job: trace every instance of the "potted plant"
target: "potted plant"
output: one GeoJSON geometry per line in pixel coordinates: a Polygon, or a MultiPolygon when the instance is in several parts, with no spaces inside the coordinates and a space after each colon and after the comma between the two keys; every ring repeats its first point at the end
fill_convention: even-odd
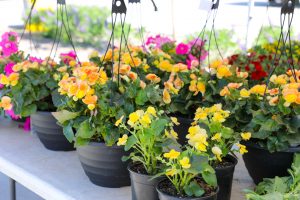
{"type": "Polygon", "coordinates": [[[31,123],[33,130],[47,149],[67,151],[74,150],[73,145],[68,142],[63,135],[61,127],[56,124],[56,120],[52,116],[50,112],[57,110],[54,104],[57,94],[56,90],[59,77],[67,70],[67,66],[62,67],[49,59],[43,60],[27,56],[25,59],[23,51],[18,53],[23,60],[11,66],[9,74],[0,74],[0,83],[4,85],[2,92],[2,97],[7,97],[11,98],[13,113],[22,118],[31,117],[31,123]]]}
{"type": "Polygon", "coordinates": [[[216,104],[210,107],[201,107],[196,110],[193,126],[189,127],[189,133],[187,136],[189,144],[193,146],[198,150],[202,152],[206,152],[211,156],[210,162],[211,166],[213,166],[216,172],[217,179],[219,188],[218,199],[221,200],[230,200],[232,183],[234,172],[235,167],[237,163],[237,159],[234,155],[234,152],[239,150],[240,153],[243,154],[247,152],[246,148],[243,144],[239,144],[240,140],[249,140],[251,137],[251,133],[237,133],[232,129],[224,125],[226,121],[230,114],[230,112],[222,109],[222,104],[216,104]],[[202,135],[203,140],[200,139],[202,135]]]}
{"type": "MultiPolygon", "coordinates": [[[[123,135],[118,141],[118,145],[125,145],[125,150],[131,152],[128,157],[123,158],[123,161],[131,160],[132,162],[128,167],[131,179],[132,197],[133,200],[137,200],[141,199],[148,200],[158,200],[158,195],[155,188],[161,177],[154,179],[151,178],[160,172],[160,164],[158,157],[171,145],[175,146],[176,144],[177,135],[172,128],[173,124],[169,118],[164,116],[164,111],[157,111],[153,106],[149,106],[146,111],[138,110],[130,114],[127,123],[123,121],[123,116],[116,122],[116,126],[123,128],[128,134],[123,135]]],[[[176,122],[175,118],[171,119],[176,122]]]]}
{"type": "Polygon", "coordinates": [[[160,161],[163,165],[163,172],[157,176],[163,175],[167,177],[159,182],[156,188],[158,192],[160,200],[177,200],[181,199],[198,200],[216,200],[218,191],[216,175],[214,169],[209,165],[209,161],[208,156],[203,153],[200,153],[195,147],[186,146],[182,152],[171,149],[169,152],[165,153],[160,157],[160,161]]]}
{"type": "MultiPolygon", "coordinates": [[[[72,76],[66,76],[59,82],[59,93],[64,96],[60,101],[59,112],[53,113],[63,127],[65,135],[69,141],[74,141],[77,148],[77,152],[85,172],[92,182],[98,185],[106,187],[118,187],[130,185],[129,174],[127,170],[127,162],[123,163],[121,159],[124,156],[128,156],[130,152],[125,152],[121,146],[117,146],[118,140],[125,131],[119,127],[115,127],[115,122],[123,115],[125,121],[128,115],[138,109],[148,108],[148,106],[159,107],[164,106],[163,95],[163,91],[159,88],[157,84],[160,80],[154,73],[147,76],[145,81],[141,80],[138,74],[142,64],[135,59],[135,64],[130,63],[131,59],[126,60],[127,53],[121,53],[120,61],[118,56],[114,56],[114,62],[122,61],[112,67],[112,54],[108,53],[100,59],[104,67],[101,68],[89,65],[76,68],[72,76]],[[106,163],[113,163],[113,168],[106,163]]],[[[98,59],[94,55],[93,60],[98,59]]]]}
{"type": "MultiPolygon", "coordinates": [[[[292,71],[290,70],[285,74],[272,76],[268,87],[264,84],[256,85],[250,88],[246,83],[238,89],[230,88],[225,96],[228,106],[235,116],[236,130],[249,131],[252,133],[252,140],[243,143],[247,146],[249,153],[243,156],[247,168],[250,175],[256,184],[260,182],[265,178],[273,178],[276,176],[285,176],[287,170],[291,165],[294,153],[299,151],[299,123],[300,125],[299,116],[299,83],[295,81],[292,71]]],[[[295,75],[299,78],[299,71],[295,71],[295,75]]]]}
{"type": "Polygon", "coordinates": [[[289,176],[283,177],[276,177],[272,179],[264,179],[264,181],[259,183],[255,189],[255,191],[247,190],[245,190],[247,194],[246,195],[247,200],[256,200],[260,199],[262,200],[273,199],[284,200],[286,199],[291,200],[295,200],[299,199],[300,195],[300,172],[299,174],[300,168],[300,154],[295,154],[293,163],[291,167],[292,168],[288,170],[289,176]]]}

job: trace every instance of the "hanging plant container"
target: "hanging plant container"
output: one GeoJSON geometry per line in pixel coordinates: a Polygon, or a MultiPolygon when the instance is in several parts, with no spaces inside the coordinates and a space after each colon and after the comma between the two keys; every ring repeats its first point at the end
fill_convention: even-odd
{"type": "Polygon", "coordinates": [[[132,164],[128,166],[128,169],[130,173],[131,182],[132,200],[141,200],[139,199],[146,200],[158,200],[158,194],[156,190],[156,186],[161,179],[157,178],[152,180],[152,176],[146,175],[147,174],[138,173],[140,164],[132,164]]]}
{"type": "Polygon", "coordinates": [[[104,144],[106,143],[100,143],[92,142],[85,146],[77,147],[77,151],[80,161],[85,172],[91,182],[99,186],[113,188],[117,188],[130,185],[130,180],[129,173],[127,169],[127,162],[122,162],[121,158],[124,156],[128,156],[128,153],[124,151],[123,147],[115,146],[111,146],[109,147],[104,144]]]}
{"type": "Polygon", "coordinates": [[[261,147],[257,144],[251,141],[248,142],[244,142],[244,144],[247,147],[248,153],[244,154],[243,157],[246,167],[249,173],[255,184],[260,183],[265,178],[273,178],[276,176],[282,177],[283,176],[287,176],[288,174],[287,170],[290,168],[293,161],[293,156],[295,152],[300,152],[300,147],[292,148],[287,149],[289,150],[271,153],[268,150],[261,147]]]}
{"type": "Polygon", "coordinates": [[[31,115],[31,127],[33,132],[37,134],[38,137],[42,143],[47,149],[55,151],[70,151],[75,150],[74,145],[67,140],[63,133],[63,128],[57,125],[57,121],[52,115],[50,112],[38,112],[36,113],[31,115]]]}
{"type": "Polygon", "coordinates": [[[193,123],[193,119],[181,117],[173,116],[177,118],[179,123],[180,123],[179,125],[175,125],[174,128],[174,130],[177,134],[178,132],[178,142],[182,145],[188,144],[187,143],[186,135],[188,134],[189,126],[190,128],[192,121],[193,123]]]}
{"type": "Polygon", "coordinates": [[[216,173],[219,189],[218,198],[216,199],[221,200],[230,200],[231,196],[232,184],[235,167],[236,166],[238,161],[237,160],[234,156],[230,155],[229,155],[223,160],[227,163],[226,164],[214,167],[216,173]]]}
{"type": "Polygon", "coordinates": [[[211,190],[211,194],[209,194],[203,197],[182,197],[172,196],[169,194],[168,194],[165,192],[164,191],[169,189],[171,186],[171,182],[167,179],[163,179],[165,180],[160,181],[157,186],[156,188],[158,192],[159,198],[161,200],[217,200],[218,191],[219,189],[217,188],[216,190],[212,191],[211,190]]]}

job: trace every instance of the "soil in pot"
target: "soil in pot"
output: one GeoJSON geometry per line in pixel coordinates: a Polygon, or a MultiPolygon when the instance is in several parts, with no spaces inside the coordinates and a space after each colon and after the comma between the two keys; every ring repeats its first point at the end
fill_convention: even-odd
{"type": "Polygon", "coordinates": [[[218,183],[219,188],[218,197],[217,199],[220,200],[230,200],[231,194],[233,177],[236,164],[237,164],[237,160],[234,156],[230,155],[226,156],[228,157],[223,158],[223,162],[216,164],[213,165],[214,169],[215,169],[218,183]]]}
{"type": "Polygon", "coordinates": [[[295,152],[300,152],[300,147],[294,148],[289,148],[288,150],[279,152],[270,153],[268,150],[261,147],[253,141],[243,142],[243,144],[247,146],[248,153],[243,155],[243,159],[246,167],[249,173],[255,184],[260,183],[265,178],[273,178],[276,176],[282,177],[283,176],[287,176],[288,174],[287,170],[290,168],[293,161],[293,156],[295,152]]]}
{"type": "Polygon", "coordinates": [[[152,179],[151,180],[152,176],[148,175],[143,165],[139,163],[135,163],[128,166],[128,169],[130,173],[131,182],[132,200],[158,200],[158,194],[156,190],[156,186],[161,179],[160,178],[152,179]]]}
{"type": "Polygon", "coordinates": [[[38,112],[36,113],[31,115],[31,128],[33,132],[37,134],[38,137],[42,143],[48,150],[59,151],[71,151],[75,150],[73,143],[70,143],[66,138],[63,133],[63,129],[58,124],[57,126],[57,121],[52,115],[50,112],[38,112]]]}
{"type": "Polygon", "coordinates": [[[122,162],[121,158],[124,156],[128,156],[129,153],[124,151],[124,147],[114,146],[107,147],[104,143],[100,143],[92,142],[85,146],[81,146],[77,147],[77,152],[84,171],[92,183],[93,183],[99,186],[113,188],[117,188],[130,185],[130,180],[129,173],[127,169],[128,162],[122,162]]]}
{"type": "Polygon", "coordinates": [[[202,179],[198,178],[199,179],[196,179],[199,185],[205,190],[205,194],[201,197],[193,197],[183,196],[178,194],[176,189],[172,183],[167,179],[162,180],[157,186],[157,190],[159,194],[159,199],[162,200],[217,200],[218,189],[216,189],[212,187],[207,185],[202,179]]]}

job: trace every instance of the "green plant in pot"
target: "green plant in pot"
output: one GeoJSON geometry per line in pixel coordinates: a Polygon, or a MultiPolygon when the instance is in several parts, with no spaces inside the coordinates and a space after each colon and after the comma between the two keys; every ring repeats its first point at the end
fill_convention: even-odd
{"type": "Polygon", "coordinates": [[[292,165],[290,169],[288,170],[289,176],[283,177],[276,177],[272,179],[264,179],[264,181],[258,184],[254,191],[249,190],[245,190],[247,200],[267,200],[271,199],[286,200],[298,200],[300,196],[300,154],[295,153],[297,154],[294,155],[294,160],[292,165]]]}
{"type": "Polygon", "coordinates": [[[168,152],[163,154],[159,159],[163,166],[163,172],[157,176],[163,175],[167,177],[159,182],[157,186],[157,190],[159,195],[159,200],[175,200],[179,199],[200,200],[216,200],[218,191],[216,175],[214,170],[209,164],[209,157],[207,154],[199,152],[196,148],[186,145],[188,146],[183,147],[182,152],[172,149],[168,152]]]}
{"type": "Polygon", "coordinates": [[[224,125],[227,119],[230,115],[230,112],[222,109],[222,104],[216,104],[210,107],[201,107],[196,110],[193,126],[189,127],[189,133],[187,136],[189,144],[195,147],[198,151],[207,153],[211,156],[210,163],[215,169],[218,182],[219,189],[218,198],[220,200],[230,200],[232,183],[235,166],[237,164],[237,160],[235,156],[234,157],[234,152],[239,150],[240,153],[243,154],[247,152],[246,147],[238,142],[242,140],[248,140],[252,137],[250,132],[245,133],[241,133],[236,132],[232,129],[224,125]]]}
{"type": "Polygon", "coordinates": [[[121,137],[118,142],[118,145],[125,145],[125,150],[131,152],[129,156],[123,158],[123,161],[131,160],[132,162],[128,167],[131,176],[132,198],[134,200],[144,199],[147,200],[158,200],[158,195],[155,188],[158,182],[162,178],[150,179],[160,172],[160,163],[158,157],[162,155],[163,151],[166,151],[171,145],[176,146],[177,133],[175,133],[172,127],[173,125],[172,119],[176,124],[177,120],[175,118],[171,118],[172,120],[165,116],[164,111],[157,111],[154,107],[150,106],[145,110],[138,110],[130,114],[127,123],[123,121],[123,115],[116,123],[116,125],[128,132],[130,137],[126,134],[121,137]]]}
{"type": "Polygon", "coordinates": [[[115,122],[123,115],[125,121],[130,114],[138,109],[145,109],[149,106],[158,107],[164,107],[163,95],[163,91],[158,88],[156,81],[147,80],[147,84],[139,78],[137,74],[133,71],[138,69],[122,62],[120,66],[114,65],[121,68],[114,68],[112,76],[107,75],[104,69],[94,66],[91,62],[89,65],[76,68],[71,76],[65,76],[60,82],[59,93],[64,96],[60,101],[59,112],[53,113],[63,127],[65,135],[69,141],[74,141],[80,159],[85,172],[92,182],[98,185],[106,187],[118,187],[130,185],[130,180],[126,162],[122,163],[121,157],[128,156],[130,152],[125,152],[122,146],[117,146],[118,140],[126,131],[119,127],[115,126],[115,122]],[[107,165],[108,159],[116,167],[110,168],[111,164],[107,165]]]}
{"type": "Polygon", "coordinates": [[[299,138],[300,134],[299,123],[299,107],[300,103],[299,98],[299,71],[294,71],[298,80],[297,83],[291,69],[286,74],[274,75],[270,78],[270,83],[267,88],[266,84],[256,85],[250,88],[246,83],[241,87],[237,89],[228,89],[229,93],[225,95],[226,104],[235,116],[236,128],[243,131],[250,131],[252,134],[252,140],[243,143],[247,146],[249,153],[243,156],[247,168],[256,185],[265,178],[273,178],[276,176],[285,176],[287,170],[291,165],[294,153],[299,151],[299,138]]]}
{"type": "Polygon", "coordinates": [[[50,112],[57,110],[56,109],[53,102],[56,93],[55,92],[58,87],[58,80],[68,68],[67,66],[62,66],[49,59],[43,60],[32,57],[27,57],[27,59],[14,65],[12,68],[12,73],[8,76],[1,74],[1,81],[5,86],[2,91],[2,95],[11,98],[12,108],[15,114],[23,118],[31,116],[31,121],[32,129],[37,135],[45,147],[51,150],[62,150],[66,151],[73,150],[73,148],[64,137],[61,128],[56,124],[56,120],[52,116],[50,112]]]}

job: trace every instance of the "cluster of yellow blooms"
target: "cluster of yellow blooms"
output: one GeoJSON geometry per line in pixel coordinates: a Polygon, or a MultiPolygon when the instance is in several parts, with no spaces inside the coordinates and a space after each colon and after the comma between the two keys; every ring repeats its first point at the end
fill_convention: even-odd
{"type": "Polygon", "coordinates": [[[91,87],[97,84],[103,85],[107,82],[108,78],[103,68],[99,68],[92,65],[89,66],[85,66],[79,67],[74,69],[72,78],[71,76],[70,78],[68,73],[65,74],[62,79],[59,83],[59,87],[58,91],[59,91],[61,95],[68,95],[68,96],[73,98],[74,101],[78,101],[79,99],[83,100],[81,101],[88,106],[88,109],[92,110],[95,108],[98,98],[95,94],[95,90],[91,87]]]}
{"type": "Polygon", "coordinates": [[[11,98],[7,96],[3,96],[1,99],[0,104],[0,108],[3,108],[5,110],[11,110],[13,106],[12,105],[11,98]]]}
{"type": "MultiPolygon", "coordinates": [[[[163,156],[168,159],[172,162],[179,162],[179,165],[184,169],[188,169],[192,166],[191,165],[189,157],[185,156],[180,159],[178,159],[181,154],[181,153],[173,149],[172,148],[169,152],[165,153],[164,154],[163,156]]],[[[176,169],[175,165],[172,165],[172,168],[168,169],[166,173],[167,176],[173,176],[177,174],[178,173],[178,169],[176,169]]]]}
{"type": "Polygon", "coordinates": [[[16,86],[18,84],[19,78],[19,73],[12,73],[8,76],[4,75],[5,74],[0,74],[0,84],[7,86],[16,86]]]}
{"type": "Polygon", "coordinates": [[[217,61],[212,62],[209,67],[210,70],[212,74],[216,74],[218,79],[220,79],[232,76],[234,74],[231,71],[231,66],[226,64],[225,61],[219,60],[215,60],[217,61]]]}
{"type": "Polygon", "coordinates": [[[196,74],[191,74],[190,76],[191,80],[190,82],[189,91],[194,92],[194,96],[196,96],[199,92],[203,95],[205,94],[206,90],[206,86],[203,80],[195,75],[196,74]]]}

